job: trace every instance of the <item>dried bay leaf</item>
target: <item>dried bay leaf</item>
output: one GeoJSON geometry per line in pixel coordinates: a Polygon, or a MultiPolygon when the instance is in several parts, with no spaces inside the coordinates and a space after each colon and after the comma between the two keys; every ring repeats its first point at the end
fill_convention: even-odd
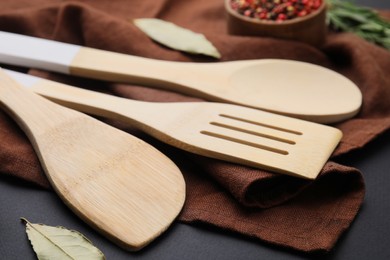
{"type": "Polygon", "coordinates": [[[80,233],[76,231],[67,229],[63,227],[54,227],[41,224],[34,224],[23,218],[22,219],[26,224],[26,233],[39,260],[67,259],[80,260],[84,259],[86,260],[105,259],[104,254],[97,248],[85,237],[80,233]]]}
{"type": "Polygon", "coordinates": [[[154,18],[140,18],[133,21],[136,26],[151,38],[157,42],[166,46],[170,48],[194,54],[201,54],[209,56],[220,59],[221,55],[211,42],[209,42],[203,34],[196,33],[192,31],[178,26],[172,23],[162,20],[154,18]]]}

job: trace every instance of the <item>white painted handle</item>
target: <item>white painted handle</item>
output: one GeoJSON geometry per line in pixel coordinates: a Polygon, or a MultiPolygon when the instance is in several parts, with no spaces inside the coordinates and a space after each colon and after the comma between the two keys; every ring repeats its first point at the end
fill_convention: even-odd
{"type": "Polygon", "coordinates": [[[0,59],[2,63],[26,67],[36,68],[53,71],[61,73],[69,74],[70,65],[72,61],[81,48],[80,46],[64,43],[28,36],[0,31],[0,59]]]}

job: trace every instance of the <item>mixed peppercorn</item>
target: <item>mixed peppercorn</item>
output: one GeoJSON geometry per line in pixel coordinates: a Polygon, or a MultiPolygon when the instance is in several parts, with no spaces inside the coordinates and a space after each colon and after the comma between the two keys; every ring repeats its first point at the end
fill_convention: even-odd
{"type": "Polygon", "coordinates": [[[306,16],[319,8],[322,4],[322,0],[231,0],[231,5],[232,9],[236,11],[240,14],[247,17],[261,19],[259,20],[282,21],[289,20],[298,17],[302,17],[306,16]]]}

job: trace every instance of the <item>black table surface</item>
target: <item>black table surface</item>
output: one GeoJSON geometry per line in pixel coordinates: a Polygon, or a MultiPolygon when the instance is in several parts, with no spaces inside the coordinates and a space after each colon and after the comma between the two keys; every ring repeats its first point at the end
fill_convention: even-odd
{"type": "MultiPolygon", "coordinates": [[[[348,231],[342,236],[334,249],[327,254],[308,255],[271,246],[263,242],[252,240],[242,236],[203,225],[189,225],[176,222],[160,237],[150,245],[139,252],[133,253],[126,252],[110,242],[86,225],[71,212],[53,192],[38,189],[25,184],[17,183],[13,180],[0,177],[0,259],[37,259],[26,237],[24,226],[19,219],[25,217],[32,221],[55,226],[59,225],[79,231],[89,238],[95,245],[103,251],[107,259],[273,259],[390,259],[390,132],[388,131],[361,150],[352,153],[340,159],[341,163],[355,167],[362,171],[366,182],[366,195],[364,203],[357,217],[348,231]]],[[[390,8],[390,0],[359,0],[355,3],[380,8],[390,8]]]]}

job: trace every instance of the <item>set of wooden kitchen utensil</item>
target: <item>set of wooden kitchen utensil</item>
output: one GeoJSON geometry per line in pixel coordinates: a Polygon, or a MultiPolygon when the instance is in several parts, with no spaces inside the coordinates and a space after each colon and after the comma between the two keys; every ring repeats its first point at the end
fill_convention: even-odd
{"type": "Polygon", "coordinates": [[[141,140],[79,112],[120,120],[135,126],[165,143],[196,154],[298,177],[315,179],[342,137],[341,131],[325,124],[335,123],[357,115],[362,102],[362,96],[358,88],[350,80],[335,72],[316,65],[295,61],[270,59],[211,63],[190,63],[153,60],[0,31],[0,63],[41,69],[78,76],[117,82],[133,83],[175,91],[203,98],[212,102],[151,103],[126,99],[83,89],[16,72],[5,70],[0,71],[0,103],[2,108],[9,113],[26,133],[34,147],[49,180],[60,197],[81,218],[125,249],[137,250],[145,246],[165,230],[179,214],[185,199],[185,183],[179,169],[165,155],[141,140]]]}

